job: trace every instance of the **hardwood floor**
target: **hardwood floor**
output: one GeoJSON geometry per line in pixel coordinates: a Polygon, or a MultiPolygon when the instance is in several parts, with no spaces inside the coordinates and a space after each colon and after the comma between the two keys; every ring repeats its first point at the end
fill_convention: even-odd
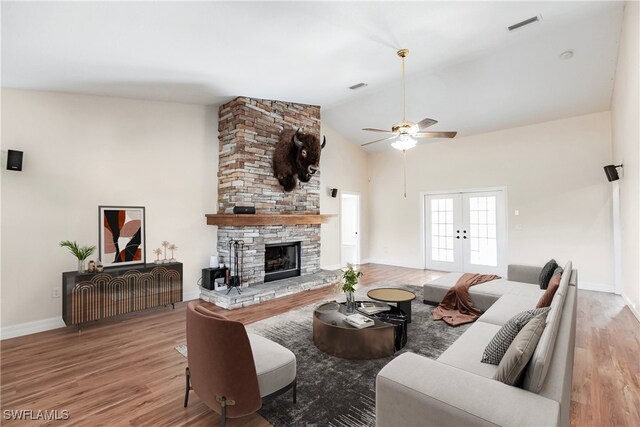
{"type": "MultiPolygon", "coordinates": [[[[132,314],[88,325],[80,335],[71,327],[2,341],[0,353],[2,425],[47,425],[170,426],[177,425],[202,426],[218,425],[218,418],[192,392],[188,408],[182,408],[185,360],[173,347],[185,342],[185,302],[173,309],[167,308],[132,314]],[[69,419],[65,421],[8,421],[4,419],[5,410],[69,410],[69,419]]],[[[619,297],[609,294],[579,291],[578,314],[571,415],[572,425],[640,425],[640,368],[638,356],[640,348],[640,325],[619,297]]],[[[336,289],[331,287],[306,292],[239,310],[227,311],[211,306],[231,318],[248,324],[280,313],[334,297],[336,289]]],[[[377,265],[366,265],[361,268],[365,275],[360,283],[365,286],[381,282],[421,284],[441,274],[435,272],[377,265]]],[[[258,414],[230,421],[228,426],[269,426],[258,414]]],[[[303,404],[303,397],[299,395],[299,404],[303,404]]]]}

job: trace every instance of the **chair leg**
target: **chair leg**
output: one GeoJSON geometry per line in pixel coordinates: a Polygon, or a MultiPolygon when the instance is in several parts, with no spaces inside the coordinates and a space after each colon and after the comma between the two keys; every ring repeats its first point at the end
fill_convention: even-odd
{"type": "Polygon", "coordinates": [[[296,404],[297,400],[297,381],[295,381],[293,385],[293,393],[292,391],[293,397],[293,403],[296,404]]]}
{"type": "Polygon", "coordinates": [[[221,417],[221,427],[225,427],[226,425],[226,405],[224,405],[222,406],[221,417]]]}
{"type": "Polygon", "coordinates": [[[190,388],[191,390],[190,383],[190,371],[188,367],[187,367],[185,371],[186,379],[186,386],[184,403],[184,407],[186,408],[188,404],[189,394],[190,388]]]}

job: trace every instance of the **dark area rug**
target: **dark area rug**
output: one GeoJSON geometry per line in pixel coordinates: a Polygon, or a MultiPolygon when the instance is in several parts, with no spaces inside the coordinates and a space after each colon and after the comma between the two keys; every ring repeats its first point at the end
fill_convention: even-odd
{"type": "Polygon", "coordinates": [[[435,359],[451,345],[470,325],[452,327],[441,321],[433,321],[430,314],[434,307],[422,303],[422,286],[396,285],[380,283],[356,293],[356,299],[367,300],[366,291],[376,287],[390,287],[406,289],[415,293],[417,297],[412,303],[412,323],[408,325],[408,344],[393,357],[371,360],[347,360],[334,357],[319,351],[312,342],[312,313],[317,304],[283,314],[249,325],[246,330],[266,337],[288,348],[297,356],[298,404],[292,404],[291,393],[286,393],[262,408],[258,413],[275,426],[375,426],[375,379],[378,372],[392,359],[405,351],[409,351],[435,359]]]}

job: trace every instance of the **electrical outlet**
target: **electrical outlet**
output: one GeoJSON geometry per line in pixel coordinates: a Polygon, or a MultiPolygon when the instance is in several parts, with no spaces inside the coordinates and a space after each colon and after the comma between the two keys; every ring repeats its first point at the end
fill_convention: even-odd
{"type": "Polygon", "coordinates": [[[56,287],[57,288],[52,288],[51,293],[51,297],[54,298],[58,298],[60,297],[61,289],[56,287]]]}

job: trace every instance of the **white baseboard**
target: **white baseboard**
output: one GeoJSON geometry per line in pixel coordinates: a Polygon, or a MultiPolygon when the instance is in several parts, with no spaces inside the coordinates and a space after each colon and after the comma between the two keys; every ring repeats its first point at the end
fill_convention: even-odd
{"type": "Polygon", "coordinates": [[[590,282],[578,281],[578,289],[581,290],[593,291],[609,293],[614,293],[615,291],[613,284],[605,284],[590,282]]]}
{"type": "Polygon", "coordinates": [[[339,264],[332,264],[334,265],[330,265],[321,267],[321,269],[326,270],[337,270],[343,267],[339,264]]]}
{"type": "Polygon", "coordinates": [[[0,328],[0,339],[3,340],[50,330],[65,327],[65,324],[61,317],[54,317],[52,318],[44,319],[15,325],[7,326],[0,328]]]}
{"type": "Polygon", "coordinates": [[[188,301],[195,300],[200,298],[200,289],[192,291],[186,292],[188,291],[183,291],[183,301],[188,301]]]}
{"type": "Polygon", "coordinates": [[[408,263],[395,262],[379,259],[367,259],[362,262],[364,264],[372,263],[370,264],[377,264],[393,266],[406,268],[417,269],[423,269],[423,266],[419,265],[408,264],[408,263]]]}
{"type": "Polygon", "coordinates": [[[640,312],[626,295],[623,292],[622,296],[626,304],[637,319],[640,323],[640,312]]]}

